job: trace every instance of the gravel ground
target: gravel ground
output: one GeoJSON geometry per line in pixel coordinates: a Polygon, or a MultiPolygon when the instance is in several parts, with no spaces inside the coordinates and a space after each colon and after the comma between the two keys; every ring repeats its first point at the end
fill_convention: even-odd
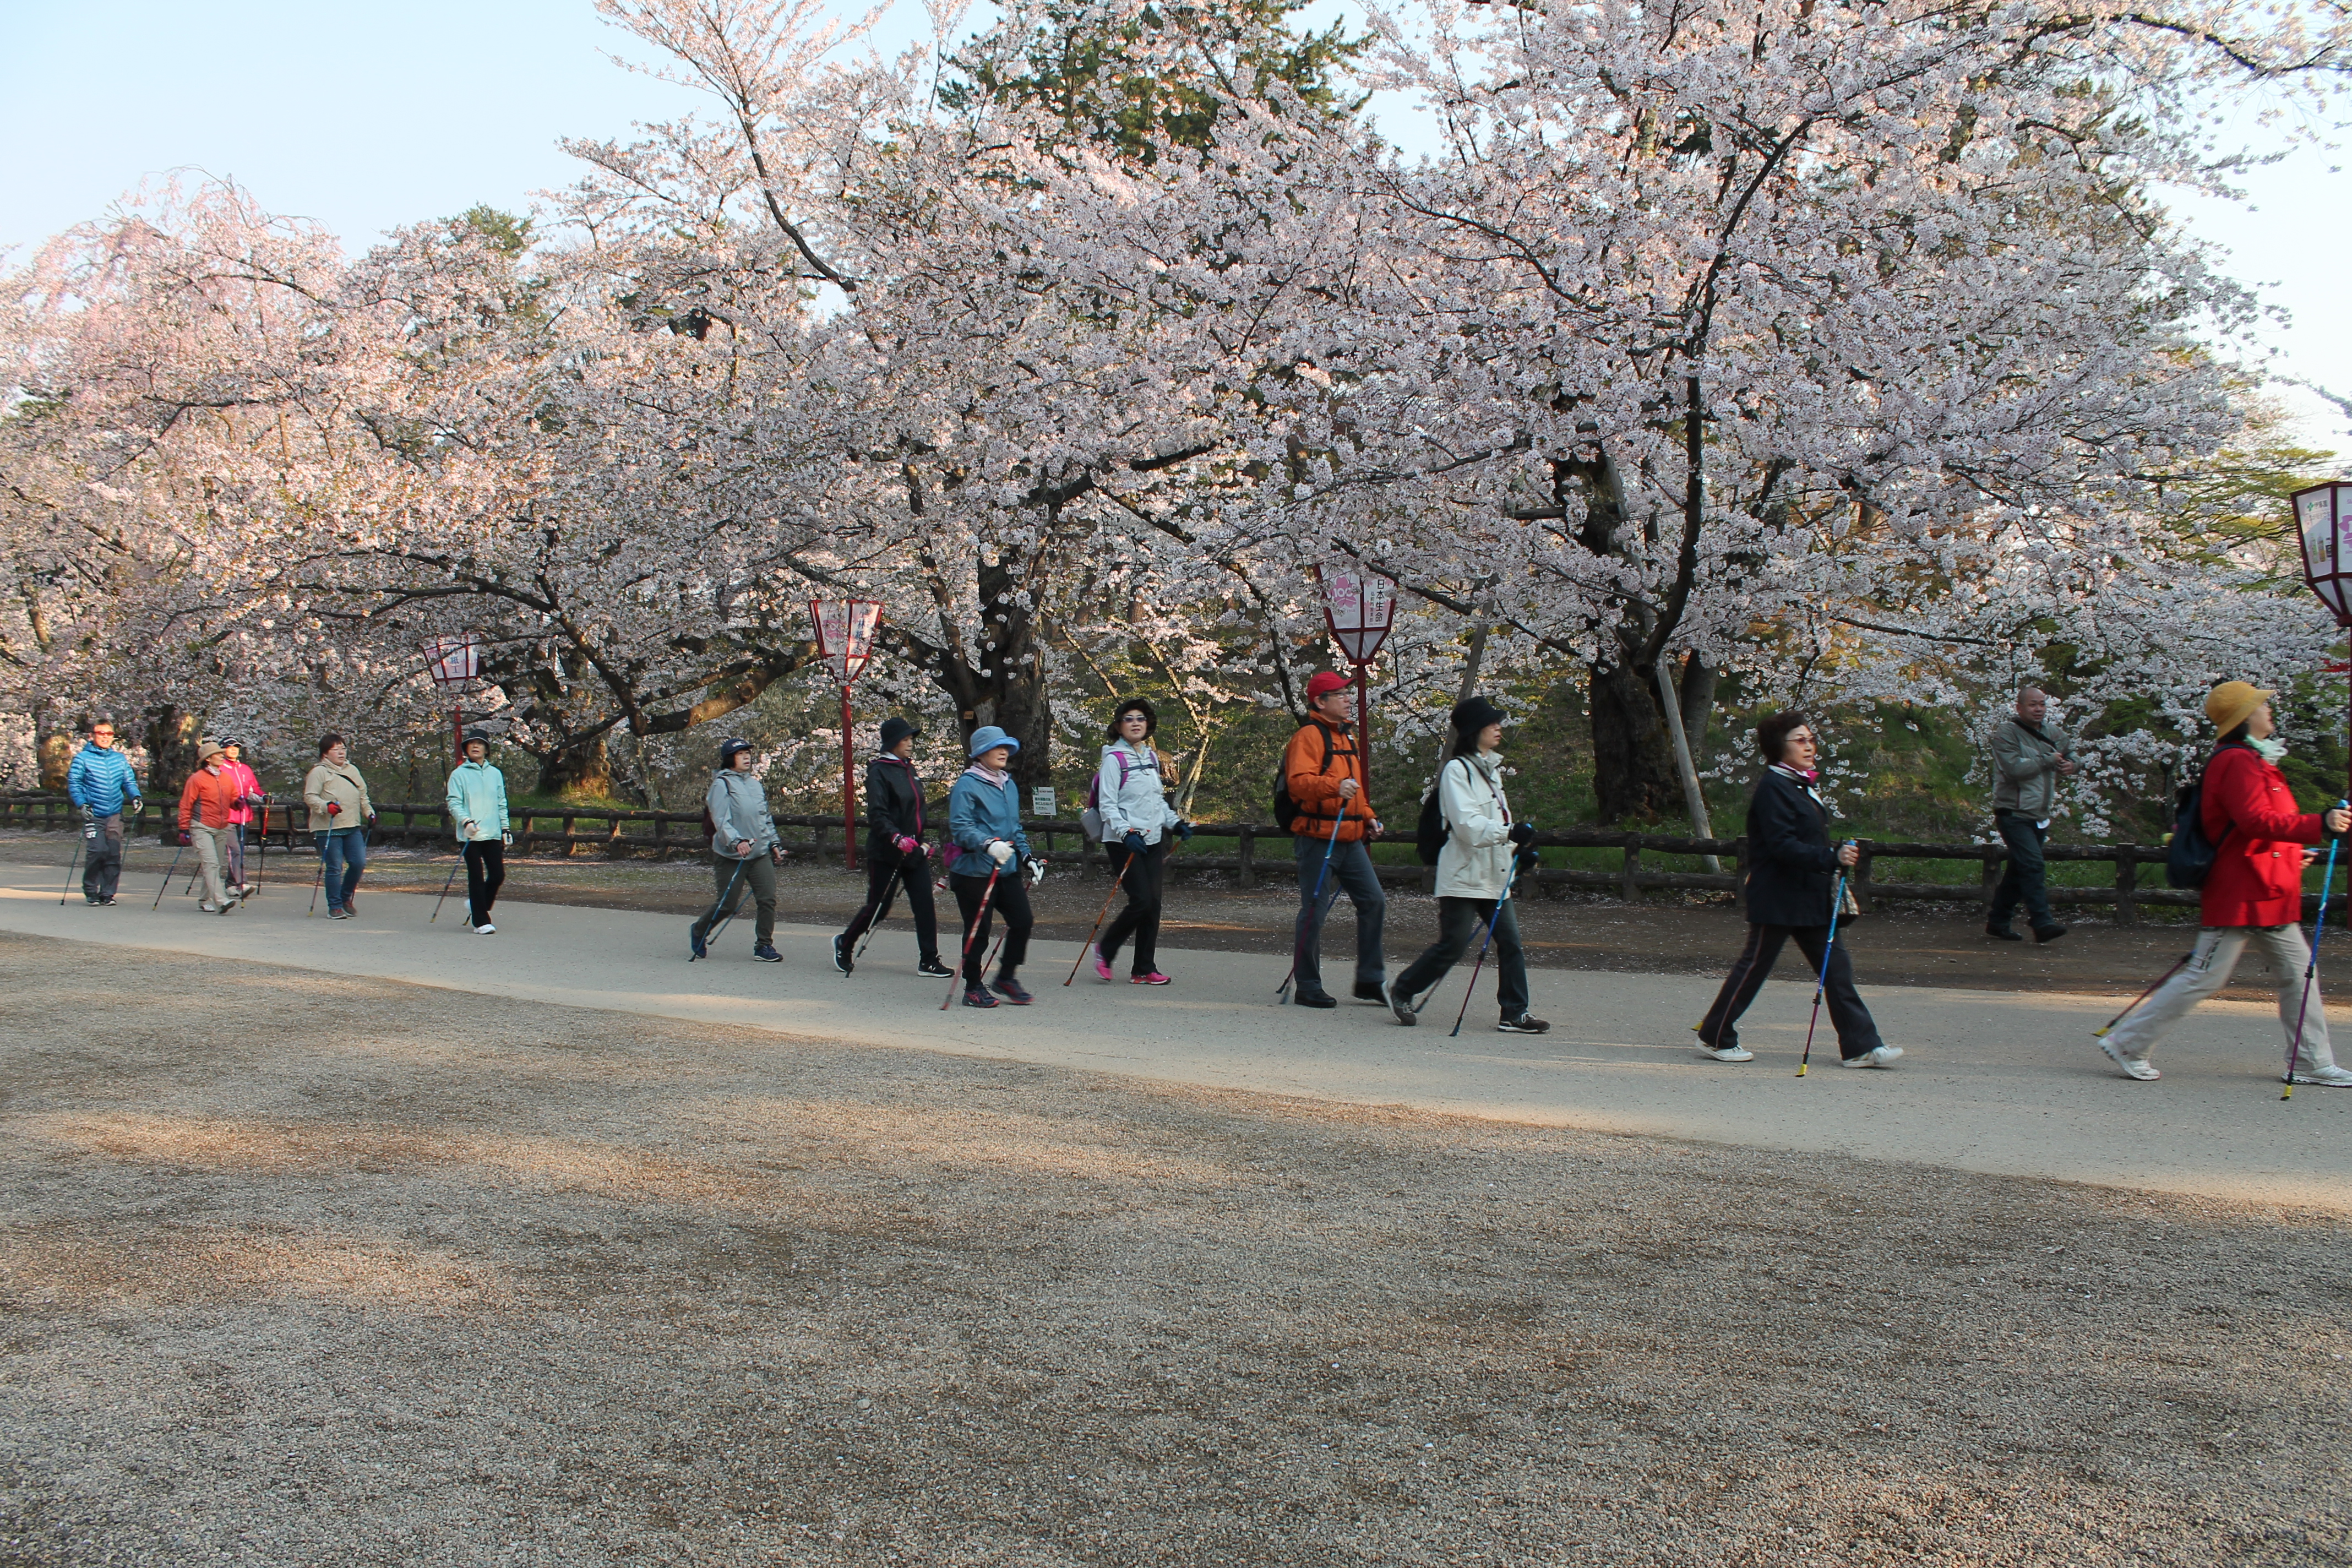
{"type": "Polygon", "coordinates": [[[1029,1066],[914,1054],[0,935],[0,1564],[687,1563],[2338,1563],[2352,1562],[2340,1257],[2352,1224],[2324,1215],[1167,1087],[1029,1066]]]}

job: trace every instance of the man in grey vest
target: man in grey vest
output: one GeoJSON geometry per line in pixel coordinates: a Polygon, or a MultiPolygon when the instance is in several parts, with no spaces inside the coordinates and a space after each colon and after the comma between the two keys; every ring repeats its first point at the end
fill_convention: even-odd
{"type": "Polygon", "coordinates": [[[1996,729],[1991,742],[1996,774],[1994,802],[1996,826],[2010,851],[2004,874],[1995,891],[1985,931],[1989,936],[2004,941],[2023,940],[2011,924],[2014,911],[2022,902],[2036,942],[2046,942],[2065,935],[2068,928],[2056,922],[2048,900],[2044,846],[2054,812],[2059,778],[2077,773],[2063,731],[2045,722],[2048,699],[2042,689],[2029,686],[2019,692],[2014,713],[1996,729]]]}

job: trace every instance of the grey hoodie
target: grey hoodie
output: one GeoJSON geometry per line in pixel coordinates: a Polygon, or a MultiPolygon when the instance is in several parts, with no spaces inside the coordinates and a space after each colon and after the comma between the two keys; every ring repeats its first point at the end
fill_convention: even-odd
{"type": "Polygon", "coordinates": [[[750,773],[730,768],[716,771],[705,802],[717,829],[712,845],[713,852],[727,858],[748,859],[772,849],[779,840],[761,780],[750,773]],[[736,856],[733,846],[748,840],[751,847],[747,855],[736,856]]]}

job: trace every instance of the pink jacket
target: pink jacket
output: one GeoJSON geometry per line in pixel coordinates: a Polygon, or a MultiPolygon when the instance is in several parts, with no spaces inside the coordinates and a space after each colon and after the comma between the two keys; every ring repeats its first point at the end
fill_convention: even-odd
{"type": "Polygon", "coordinates": [[[223,760],[221,775],[231,784],[237,797],[237,803],[231,811],[229,820],[234,825],[247,825],[256,821],[257,814],[253,807],[245,804],[245,797],[263,794],[257,776],[242,761],[223,760]]]}

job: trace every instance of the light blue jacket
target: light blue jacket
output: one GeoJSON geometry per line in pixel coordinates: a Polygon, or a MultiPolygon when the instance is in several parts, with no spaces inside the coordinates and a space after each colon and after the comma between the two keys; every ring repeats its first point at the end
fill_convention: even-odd
{"type": "Polygon", "coordinates": [[[105,816],[121,814],[127,802],[142,798],[134,770],[120,750],[86,745],[74,756],[68,771],[67,788],[72,803],[89,809],[96,816],[105,816]]]}
{"type": "Polygon", "coordinates": [[[509,828],[508,805],[502,772],[492,764],[468,761],[458,765],[448,777],[446,805],[453,832],[462,843],[467,840],[463,824],[470,820],[476,824],[475,841],[498,839],[509,828]]]}
{"type": "Polygon", "coordinates": [[[1031,850],[1020,823],[1018,785],[1009,778],[1000,789],[969,768],[951,785],[949,805],[950,835],[961,851],[951,869],[951,875],[984,877],[998,868],[983,851],[991,841],[1001,838],[1013,845],[1017,860],[1029,858],[1031,850]]]}
{"type": "Polygon", "coordinates": [[[1138,748],[1122,739],[1103,747],[1095,786],[1104,843],[1118,844],[1131,831],[1141,835],[1147,846],[1159,844],[1165,831],[1173,827],[1180,816],[1167,800],[1157,752],[1148,744],[1138,748]]]}

